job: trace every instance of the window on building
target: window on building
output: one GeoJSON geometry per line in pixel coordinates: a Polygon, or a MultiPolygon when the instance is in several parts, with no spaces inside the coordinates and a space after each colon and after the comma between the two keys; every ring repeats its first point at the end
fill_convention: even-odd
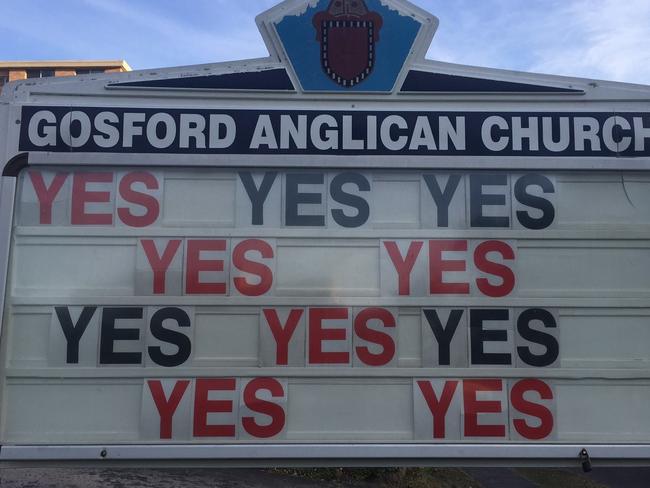
{"type": "Polygon", "coordinates": [[[36,78],[40,78],[51,77],[55,76],[55,71],[51,69],[31,69],[27,70],[27,78],[31,79],[36,78]]]}
{"type": "Polygon", "coordinates": [[[5,85],[8,81],[8,75],[0,75],[0,88],[5,85]]]}
{"type": "Polygon", "coordinates": [[[101,69],[94,69],[96,68],[91,69],[87,69],[83,68],[85,69],[77,69],[76,72],[77,75],[96,74],[103,74],[105,70],[101,69]]]}

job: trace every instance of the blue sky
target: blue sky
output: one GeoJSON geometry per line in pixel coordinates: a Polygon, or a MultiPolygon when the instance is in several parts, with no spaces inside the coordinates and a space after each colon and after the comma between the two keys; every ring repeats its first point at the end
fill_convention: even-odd
{"type": "MultiPolygon", "coordinates": [[[[154,68],[224,61],[266,56],[267,52],[254,22],[255,15],[276,4],[280,0],[1,0],[0,31],[0,60],[72,59],[126,59],[134,69],[154,68]]],[[[650,84],[650,0],[413,0],[416,4],[439,17],[441,23],[428,54],[428,58],[454,63],[650,84]]]]}

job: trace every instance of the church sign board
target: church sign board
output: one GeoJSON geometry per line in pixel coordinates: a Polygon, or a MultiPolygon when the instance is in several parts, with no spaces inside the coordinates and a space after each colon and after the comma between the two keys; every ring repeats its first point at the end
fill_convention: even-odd
{"type": "Polygon", "coordinates": [[[453,65],[424,59],[439,21],[405,0],[287,0],[259,16],[257,22],[270,53],[269,58],[191,67],[22,82],[7,85],[0,101],[0,148],[6,162],[0,195],[2,314],[0,369],[0,462],[138,462],[170,465],[231,464],[435,464],[491,462],[552,465],[583,461],[644,464],[650,461],[650,113],[650,87],[453,65]]]}

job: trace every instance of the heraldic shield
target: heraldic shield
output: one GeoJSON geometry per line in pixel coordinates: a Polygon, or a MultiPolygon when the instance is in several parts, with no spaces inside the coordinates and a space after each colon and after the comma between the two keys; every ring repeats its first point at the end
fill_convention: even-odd
{"type": "Polygon", "coordinates": [[[377,12],[370,12],[363,0],[332,0],[327,10],[317,13],[312,20],[317,32],[317,37],[321,47],[321,64],[328,77],[340,85],[346,87],[352,87],[364,81],[371,73],[376,61],[376,44],[379,40],[379,35],[383,22],[382,18],[377,12]]]}

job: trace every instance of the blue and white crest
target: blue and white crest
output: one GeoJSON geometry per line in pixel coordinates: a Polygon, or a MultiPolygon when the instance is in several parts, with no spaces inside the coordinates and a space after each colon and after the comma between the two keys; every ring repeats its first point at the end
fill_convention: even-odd
{"type": "Polygon", "coordinates": [[[317,0],[309,2],[286,2],[259,17],[258,22],[269,25],[271,34],[276,38],[300,85],[304,91],[346,91],[389,92],[393,90],[407,62],[414,54],[416,42],[424,37],[430,39],[437,26],[437,19],[404,2],[380,0],[317,0]],[[338,66],[338,72],[331,67],[338,66]]]}

